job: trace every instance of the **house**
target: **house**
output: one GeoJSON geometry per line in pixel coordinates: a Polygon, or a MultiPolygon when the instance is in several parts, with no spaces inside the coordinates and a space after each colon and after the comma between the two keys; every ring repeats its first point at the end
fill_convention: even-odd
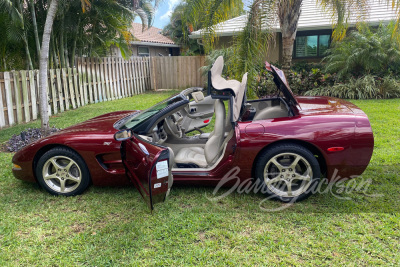
{"type": "MultiPolygon", "coordinates": [[[[162,29],[154,27],[147,28],[142,32],[142,24],[138,23],[132,23],[132,27],[130,31],[134,37],[134,40],[130,42],[130,47],[132,52],[132,56],[178,56],[180,52],[180,47],[174,43],[171,39],[161,34],[162,29]]],[[[120,57],[121,55],[119,48],[113,46],[112,51],[112,56],[120,57]]]]}
{"type": "MultiPolygon", "coordinates": [[[[294,44],[293,55],[293,61],[318,61],[322,58],[324,53],[329,47],[331,42],[332,28],[333,22],[332,17],[332,13],[324,10],[317,2],[317,0],[303,0],[297,31],[296,40],[294,44]]],[[[217,48],[228,47],[232,43],[233,37],[242,31],[246,24],[248,15],[246,14],[223,22],[216,25],[215,32],[218,37],[217,48]]],[[[392,9],[391,4],[384,0],[369,0],[368,11],[368,15],[364,17],[365,22],[373,26],[377,26],[381,23],[387,23],[392,20],[397,18],[396,11],[392,9]]],[[[270,30],[276,33],[273,43],[269,45],[269,50],[266,59],[271,62],[281,62],[282,58],[282,37],[280,31],[279,21],[274,21],[270,30]]],[[[199,30],[191,33],[190,38],[195,39],[200,39],[204,30],[199,30]]],[[[349,27],[355,27],[357,22],[357,15],[353,15],[348,22],[349,27]]]]}

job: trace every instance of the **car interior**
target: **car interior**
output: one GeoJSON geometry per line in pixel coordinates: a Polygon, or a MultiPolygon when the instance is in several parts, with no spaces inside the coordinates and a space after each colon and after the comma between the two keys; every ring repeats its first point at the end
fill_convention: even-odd
{"type": "Polygon", "coordinates": [[[158,144],[169,148],[172,168],[181,170],[194,168],[208,170],[213,169],[223,157],[227,144],[234,136],[234,126],[236,121],[251,121],[272,119],[291,116],[292,112],[283,98],[279,97],[247,101],[246,96],[247,74],[244,74],[241,82],[234,80],[226,80],[221,76],[224,64],[223,58],[219,57],[209,72],[208,95],[204,95],[203,88],[195,87],[184,90],[181,94],[185,95],[190,102],[171,111],[154,123],[147,134],[138,135],[143,139],[149,142],[158,144]],[[213,128],[211,132],[205,132],[201,129],[213,122],[213,128]]]}

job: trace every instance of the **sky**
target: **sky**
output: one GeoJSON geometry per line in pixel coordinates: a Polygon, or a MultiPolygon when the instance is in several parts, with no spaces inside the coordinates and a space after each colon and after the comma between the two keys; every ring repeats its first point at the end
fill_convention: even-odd
{"type": "MultiPolygon", "coordinates": [[[[180,0],[161,0],[161,1],[155,15],[155,19],[153,25],[154,27],[159,28],[161,29],[168,24],[170,20],[170,16],[175,7],[176,6],[182,1],[180,0]]],[[[249,1],[247,0],[243,0],[245,8],[248,5],[249,1]]],[[[135,20],[135,22],[140,23],[142,22],[138,16],[135,20]]]]}
{"type": "MultiPolygon", "coordinates": [[[[161,1],[155,15],[155,19],[153,25],[154,27],[159,28],[161,29],[168,24],[170,20],[170,16],[175,6],[179,4],[182,0],[165,0],[161,1]]],[[[135,20],[135,22],[140,23],[142,22],[138,16],[135,20]]]]}

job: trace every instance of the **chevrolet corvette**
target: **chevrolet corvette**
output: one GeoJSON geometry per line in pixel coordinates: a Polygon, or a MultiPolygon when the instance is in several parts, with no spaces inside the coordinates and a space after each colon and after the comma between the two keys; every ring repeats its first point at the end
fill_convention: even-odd
{"type": "Polygon", "coordinates": [[[105,114],[62,130],[28,145],[13,156],[13,173],[16,178],[38,183],[51,194],[69,196],[83,193],[89,185],[105,186],[134,184],[152,210],[156,203],[165,201],[173,184],[202,185],[216,186],[231,169],[238,168],[237,178],[243,181],[250,178],[262,184],[265,194],[272,198],[285,202],[304,200],[312,194],[311,188],[319,183],[322,178],[333,180],[357,177],[366,169],[372,155],[374,142],[372,130],[367,116],[361,109],[349,102],[335,98],[294,96],[282,71],[266,62],[266,68],[273,75],[277,90],[277,96],[254,100],[246,100],[247,72],[241,81],[227,80],[222,77],[223,58],[219,57],[208,72],[208,88],[192,87],[145,110],[122,111],[105,114]],[[214,121],[212,133],[203,132],[202,128],[214,121]]]}

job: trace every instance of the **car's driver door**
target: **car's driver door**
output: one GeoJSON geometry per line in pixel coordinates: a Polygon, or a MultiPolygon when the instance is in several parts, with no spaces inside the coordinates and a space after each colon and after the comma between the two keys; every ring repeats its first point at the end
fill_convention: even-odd
{"type": "Polygon", "coordinates": [[[188,107],[184,112],[186,113],[183,121],[181,125],[185,130],[187,132],[188,132],[205,127],[211,122],[214,111],[214,107],[215,99],[212,99],[211,96],[206,96],[203,100],[199,102],[191,101],[188,106],[188,107]]]}
{"type": "Polygon", "coordinates": [[[122,142],[121,149],[122,160],[125,167],[127,175],[141,194],[143,198],[152,210],[154,209],[154,204],[165,201],[173,182],[170,162],[173,162],[173,156],[167,148],[150,144],[134,134],[130,137],[122,142]]]}

